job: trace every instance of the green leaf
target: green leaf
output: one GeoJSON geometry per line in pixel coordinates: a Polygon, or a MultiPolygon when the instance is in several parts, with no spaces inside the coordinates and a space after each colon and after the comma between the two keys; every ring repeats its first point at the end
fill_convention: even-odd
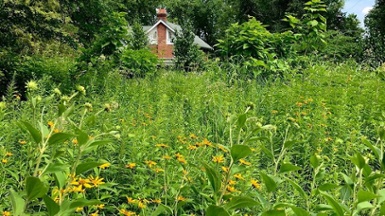
{"type": "Polygon", "coordinates": [[[300,195],[303,199],[307,199],[307,195],[300,185],[295,182],[294,181],[290,179],[285,177],[285,180],[289,182],[300,195]]]}
{"type": "Polygon", "coordinates": [[[59,116],[61,116],[65,118],[66,118],[75,110],[75,106],[73,105],[71,105],[71,106],[64,110],[64,112],[60,113],[60,110],[59,112],[59,116]]]}
{"type": "Polygon", "coordinates": [[[28,200],[32,200],[36,198],[40,198],[44,196],[47,193],[48,189],[40,179],[36,177],[27,177],[26,182],[26,186],[27,198],[28,200]]]}
{"type": "Polygon", "coordinates": [[[362,169],[365,165],[365,163],[366,165],[365,160],[360,153],[356,152],[356,154],[350,158],[353,163],[360,169],[362,169]]]}
{"type": "Polygon", "coordinates": [[[358,203],[357,207],[356,211],[357,209],[357,212],[360,212],[361,210],[370,209],[374,208],[374,207],[370,202],[366,201],[364,202],[362,202],[358,203]]]}
{"type": "Polygon", "coordinates": [[[230,216],[229,212],[228,212],[223,208],[218,206],[214,206],[213,205],[209,206],[206,210],[206,216],[230,216]]]}
{"type": "Polygon", "coordinates": [[[326,199],[329,204],[333,209],[335,213],[339,216],[344,216],[344,211],[345,213],[344,209],[340,203],[335,200],[332,196],[325,192],[321,191],[320,190],[320,194],[326,199]]]}
{"type": "Polygon", "coordinates": [[[355,184],[354,183],[352,179],[350,177],[343,173],[340,174],[343,176],[344,180],[346,183],[346,184],[351,185],[355,184]]]}
{"type": "Polygon", "coordinates": [[[169,207],[165,205],[161,204],[159,204],[159,205],[151,215],[151,216],[166,215],[172,215],[173,210],[169,207]]]}
{"type": "Polygon", "coordinates": [[[245,125],[247,119],[246,114],[242,114],[238,117],[237,124],[238,128],[243,128],[245,125]]]}
{"type": "Polygon", "coordinates": [[[64,171],[68,170],[69,166],[65,164],[59,163],[52,163],[54,164],[49,164],[48,168],[45,170],[43,174],[50,173],[58,172],[60,171],[64,171]]]}
{"type": "Polygon", "coordinates": [[[231,201],[227,203],[224,207],[229,210],[234,210],[242,208],[253,207],[251,206],[259,205],[259,202],[258,202],[253,199],[249,197],[245,197],[237,196],[236,197],[232,197],[231,201]]]}
{"type": "Polygon", "coordinates": [[[234,161],[238,161],[238,160],[247,156],[252,153],[251,149],[248,146],[244,145],[232,145],[234,146],[230,149],[231,157],[232,157],[234,161]]]}
{"type": "Polygon", "coordinates": [[[42,136],[40,131],[33,127],[30,123],[24,121],[20,122],[26,127],[28,131],[31,135],[35,142],[36,143],[38,144],[39,143],[42,141],[42,136]]]}
{"type": "Polygon", "coordinates": [[[221,182],[220,175],[218,171],[212,168],[207,164],[203,163],[203,165],[205,169],[207,176],[215,194],[220,190],[221,186],[221,182]]]}
{"type": "Polygon", "coordinates": [[[288,163],[283,163],[280,168],[279,173],[283,173],[288,172],[300,170],[301,168],[292,164],[288,163]]]}
{"type": "Polygon", "coordinates": [[[23,216],[24,214],[25,200],[16,192],[12,189],[10,191],[10,196],[12,208],[12,215],[17,216],[23,216]]]}
{"type": "Polygon", "coordinates": [[[286,141],[284,144],[284,148],[288,150],[289,149],[298,141],[291,140],[293,141],[286,141]]]}
{"type": "Polygon", "coordinates": [[[113,142],[112,140],[94,140],[96,141],[91,141],[89,145],[89,147],[91,147],[107,144],[113,142]]]}
{"type": "Polygon", "coordinates": [[[54,174],[55,180],[57,184],[60,189],[63,189],[66,183],[67,177],[64,172],[54,172],[54,174]]]}
{"type": "Polygon", "coordinates": [[[359,204],[360,203],[365,201],[369,201],[373,199],[378,197],[377,195],[367,191],[359,190],[357,195],[358,199],[359,204]]]}
{"type": "Polygon", "coordinates": [[[74,135],[66,133],[55,133],[49,138],[48,143],[51,145],[56,144],[62,142],[63,142],[68,139],[74,136],[74,135]]]}
{"type": "Polygon", "coordinates": [[[76,175],[82,174],[83,173],[89,170],[99,166],[105,163],[102,162],[87,162],[79,164],[76,168],[76,175]]]}
{"type": "Polygon", "coordinates": [[[276,181],[269,175],[262,172],[261,171],[261,176],[264,183],[268,192],[273,192],[277,187],[278,186],[276,181]]]}
{"type": "Polygon", "coordinates": [[[79,146],[81,146],[87,143],[89,139],[89,138],[88,134],[79,129],[77,129],[77,139],[79,146]]]}
{"type": "Polygon", "coordinates": [[[338,188],[338,185],[331,183],[326,183],[324,184],[319,186],[318,189],[324,191],[332,190],[338,188]]]}
{"type": "Polygon", "coordinates": [[[261,214],[263,215],[260,216],[286,216],[286,214],[284,210],[271,210],[267,211],[261,214]]]}
{"type": "Polygon", "coordinates": [[[320,162],[318,158],[318,155],[315,154],[311,156],[310,159],[310,163],[313,169],[315,169],[320,166],[320,162]]]}
{"type": "Polygon", "coordinates": [[[305,210],[301,208],[292,206],[291,208],[296,215],[299,216],[309,216],[310,214],[305,210]]]}
{"type": "Polygon", "coordinates": [[[370,143],[367,139],[363,138],[361,140],[365,145],[371,149],[377,159],[380,160],[381,150],[375,146],[370,143]]]}
{"type": "Polygon", "coordinates": [[[43,199],[48,211],[48,215],[51,216],[53,216],[57,214],[60,210],[60,206],[51,198],[49,196],[45,195],[43,198],[43,199]]]}

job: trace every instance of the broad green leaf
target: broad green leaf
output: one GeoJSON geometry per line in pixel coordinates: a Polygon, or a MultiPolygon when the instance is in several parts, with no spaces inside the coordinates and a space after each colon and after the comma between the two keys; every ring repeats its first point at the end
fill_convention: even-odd
{"type": "Polygon", "coordinates": [[[310,159],[310,163],[313,169],[315,169],[320,166],[320,162],[318,158],[318,155],[315,154],[311,156],[310,159]]]}
{"type": "Polygon", "coordinates": [[[274,157],[273,153],[267,148],[263,146],[260,147],[262,150],[266,155],[267,156],[271,159],[275,158],[274,157]]]}
{"type": "Polygon", "coordinates": [[[60,206],[51,198],[49,196],[45,195],[43,198],[43,199],[48,211],[48,215],[51,216],[53,216],[57,214],[60,210],[60,206]]]}
{"type": "Polygon", "coordinates": [[[356,152],[355,155],[350,158],[353,163],[360,169],[362,169],[365,165],[365,163],[366,165],[365,160],[360,153],[356,152]]]}
{"type": "Polygon", "coordinates": [[[288,163],[283,163],[280,168],[279,173],[283,173],[288,172],[300,170],[301,168],[292,164],[288,163]]]}
{"type": "Polygon", "coordinates": [[[343,173],[340,174],[343,176],[344,180],[346,183],[346,184],[351,185],[355,184],[354,183],[352,179],[350,177],[343,173]]]}
{"type": "Polygon", "coordinates": [[[385,201],[385,189],[382,189],[377,192],[377,193],[379,196],[378,203],[380,204],[385,201]]]}
{"type": "Polygon", "coordinates": [[[238,161],[238,160],[243,158],[247,156],[252,153],[251,149],[248,146],[244,145],[232,145],[234,146],[230,149],[231,157],[232,157],[234,161],[238,161]]]}
{"type": "Polygon", "coordinates": [[[66,118],[75,110],[75,106],[73,105],[71,105],[71,106],[64,110],[64,112],[60,113],[60,110],[59,112],[59,116],[61,116],[65,118],[66,118]]]}
{"type": "Polygon", "coordinates": [[[104,203],[98,200],[88,200],[83,198],[79,198],[81,199],[78,199],[72,202],[71,203],[69,207],[70,209],[74,209],[79,207],[90,206],[102,204],[104,203]]]}
{"type": "Polygon", "coordinates": [[[205,169],[207,176],[215,194],[220,190],[221,186],[221,181],[219,172],[215,169],[211,168],[208,164],[203,163],[203,165],[205,169]]]}
{"type": "Polygon", "coordinates": [[[12,215],[17,216],[23,216],[24,214],[25,200],[16,192],[12,189],[10,191],[10,196],[12,208],[12,215]]]}
{"type": "Polygon", "coordinates": [[[289,149],[298,141],[291,140],[293,141],[286,141],[284,144],[284,148],[288,150],[289,149]]]}
{"type": "Polygon", "coordinates": [[[262,172],[261,171],[261,176],[264,183],[268,192],[273,192],[277,187],[278,186],[276,181],[269,175],[262,172]]]}
{"type": "Polygon", "coordinates": [[[339,186],[335,184],[331,183],[326,183],[324,184],[319,186],[318,189],[324,191],[332,190],[338,188],[339,186]]]}
{"type": "Polygon", "coordinates": [[[54,164],[49,164],[48,168],[46,169],[45,170],[43,174],[50,173],[58,172],[60,171],[64,171],[68,170],[69,166],[65,164],[57,163],[52,163],[54,164]]]}
{"type": "Polygon", "coordinates": [[[290,179],[285,177],[285,180],[289,182],[300,195],[303,199],[307,199],[307,195],[300,185],[295,182],[294,181],[290,179]]]}
{"type": "Polygon", "coordinates": [[[359,190],[357,195],[358,199],[359,204],[360,203],[365,201],[369,201],[373,199],[378,197],[377,195],[367,191],[359,190]]]}
{"type": "Polygon", "coordinates": [[[310,215],[309,212],[308,212],[305,210],[301,208],[292,206],[291,208],[296,215],[299,216],[308,216],[310,215]]]}
{"type": "Polygon", "coordinates": [[[230,216],[229,212],[228,212],[223,208],[218,206],[214,206],[213,205],[209,206],[206,210],[206,216],[230,216]]]}
{"type": "Polygon", "coordinates": [[[261,214],[263,215],[260,216],[286,216],[286,214],[284,210],[271,210],[267,211],[261,214]]]}
{"type": "Polygon", "coordinates": [[[89,139],[89,138],[88,134],[83,131],[79,129],[77,129],[77,139],[79,146],[81,146],[87,143],[89,139]]]}
{"type": "Polygon", "coordinates": [[[344,216],[344,211],[345,213],[344,209],[340,203],[335,200],[332,196],[325,192],[321,191],[320,190],[320,194],[326,199],[329,204],[333,209],[335,213],[339,216],[344,216]]]}
{"type": "Polygon", "coordinates": [[[365,144],[365,145],[371,149],[377,159],[380,160],[381,150],[375,146],[370,143],[371,142],[364,138],[360,140],[365,144]]]}
{"type": "Polygon", "coordinates": [[[351,197],[353,192],[352,185],[342,185],[344,186],[340,187],[339,194],[340,192],[340,199],[344,201],[348,201],[351,197]]]}
{"type": "Polygon", "coordinates": [[[360,212],[361,210],[370,209],[374,208],[374,207],[370,202],[366,201],[364,202],[362,202],[358,203],[357,208],[357,212],[360,212]]]}
{"type": "Polygon", "coordinates": [[[33,127],[30,123],[24,121],[20,122],[23,123],[25,127],[26,127],[28,131],[31,135],[35,142],[36,143],[38,144],[39,143],[42,141],[42,136],[40,131],[33,127]]]}
{"type": "Polygon", "coordinates": [[[89,147],[92,147],[102,145],[107,144],[112,142],[112,140],[94,140],[96,141],[91,141],[89,145],[89,147]]]}
{"type": "Polygon", "coordinates": [[[54,172],[54,174],[55,180],[57,184],[60,189],[63,189],[66,183],[67,177],[64,172],[54,172]]]}
{"type": "Polygon", "coordinates": [[[48,189],[40,179],[36,177],[27,177],[26,182],[26,186],[27,198],[28,200],[32,200],[36,198],[40,198],[44,196],[47,193],[48,189]]]}
{"type": "Polygon", "coordinates": [[[385,215],[385,203],[383,203],[380,208],[380,215],[385,215]]]}
{"type": "Polygon", "coordinates": [[[51,145],[56,144],[62,142],[63,142],[68,139],[74,136],[74,135],[66,133],[55,133],[49,138],[48,143],[51,145]]]}
{"type": "Polygon", "coordinates": [[[242,114],[238,117],[237,124],[238,128],[243,128],[245,125],[247,119],[246,114],[242,114]]]}
{"type": "Polygon", "coordinates": [[[151,215],[151,216],[166,215],[172,215],[173,210],[169,207],[165,205],[161,204],[159,204],[159,205],[151,215]]]}
{"type": "Polygon", "coordinates": [[[102,162],[87,162],[79,164],[76,168],[76,175],[82,174],[83,173],[89,170],[99,166],[105,163],[102,162]]]}
{"type": "Polygon", "coordinates": [[[251,206],[259,205],[259,202],[258,202],[253,199],[249,197],[244,197],[239,196],[235,197],[232,197],[231,201],[228,202],[224,207],[229,210],[234,210],[242,208],[253,207],[251,206]]]}

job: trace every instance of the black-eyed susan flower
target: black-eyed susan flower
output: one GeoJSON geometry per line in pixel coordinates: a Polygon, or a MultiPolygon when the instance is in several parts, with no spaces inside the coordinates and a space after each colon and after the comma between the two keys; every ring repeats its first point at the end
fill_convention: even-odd
{"type": "Polygon", "coordinates": [[[11,152],[6,152],[5,156],[9,157],[13,155],[11,152]]]}
{"type": "Polygon", "coordinates": [[[236,192],[237,190],[236,191],[235,187],[228,185],[226,188],[227,191],[230,192],[236,192]]]}
{"type": "Polygon", "coordinates": [[[170,160],[171,158],[172,157],[168,155],[164,155],[162,158],[166,160],[170,160]]]}
{"type": "Polygon", "coordinates": [[[215,163],[223,163],[224,162],[224,158],[223,155],[219,155],[217,156],[213,156],[212,161],[215,163]]]}
{"type": "Polygon", "coordinates": [[[169,146],[165,144],[159,143],[161,144],[156,144],[156,147],[164,148],[168,148],[169,146]]]}
{"type": "Polygon", "coordinates": [[[136,167],[136,163],[130,162],[132,163],[128,163],[127,165],[125,165],[126,168],[133,169],[136,167]]]}
{"type": "Polygon", "coordinates": [[[111,164],[107,162],[108,163],[105,163],[99,166],[99,168],[104,169],[110,167],[111,164]]]}
{"type": "Polygon", "coordinates": [[[253,188],[260,190],[261,188],[261,184],[257,181],[259,180],[251,179],[250,182],[253,188]]]}
{"type": "Polygon", "coordinates": [[[157,164],[157,163],[151,160],[146,160],[145,163],[149,168],[151,168],[157,164]]]}
{"type": "Polygon", "coordinates": [[[243,176],[241,175],[243,174],[238,173],[233,176],[238,180],[245,180],[243,176]]]}
{"type": "Polygon", "coordinates": [[[251,163],[243,159],[239,159],[240,164],[248,166],[252,165],[251,164],[251,163]]]}
{"type": "Polygon", "coordinates": [[[119,212],[125,216],[135,216],[138,215],[134,212],[123,209],[120,209],[119,212]]]}
{"type": "Polygon", "coordinates": [[[126,197],[128,205],[129,204],[133,204],[137,203],[137,200],[134,199],[130,197],[126,197]]]}
{"type": "Polygon", "coordinates": [[[47,124],[49,128],[55,127],[54,126],[54,122],[50,121],[49,120],[47,124]]]}
{"type": "Polygon", "coordinates": [[[19,144],[24,145],[27,143],[25,140],[19,140],[19,144]]]}
{"type": "Polygon", "coordinates": [[[90,214],[89,216],[99,216],[98,212],[100,211],[96,211],[96,212],[90,214]]]}
{"type": "Polygon", "coordinates": [[[82,212],[83,211],[83,207],[78,207],[74,210],[77,212],[82,212]]]}
{"type": "Polygon", "coordinates": [[[11,212],[7,211],[3,211],[2,214],[2,216],[11,216],[11,212]]]}
{"type": "Polygon", "coordinates": [[[184,197],[180,195],[180,196],[177,197],[177,201],[185,201],[188,199],[184,197]]]}
{"type": "Polygon", "coordinates": [[[222,171],[227,172],[225,173],[229,172],[229,167],[223,166],[221,167],[222,171]]]}
{"type": "Polygon", "coordinates": [[[105,205],[106,204],[98,204],[100,205],[96,205],[97,209],[104,209],[105,205]]]}
{"type": "Polygon", "coordinates": [[[195,145],[189,145],[188,148],[190,150],[196,150],[198,147],[195,145]]]}
{"type": "Polygon", "coordinates": [[[8,163],[8,160],[4,158],[5,159],[3,159],[0,161],[4,164],[8,163]]]}
{"type": "Polygon", "coordinates": [[[152,199],[151,202],[157,204],[161,204],[161,199],[152,199]]]}
{"type": "Polygon", "coordinates": [[[92,185],[92,187],[97,187],[102,184],[104,184],[106,183],[102,181],[105,179],[101,178],[97,177],[99,176],[93,177],[91,174],[88,179],[89,181],[92,185]]]}

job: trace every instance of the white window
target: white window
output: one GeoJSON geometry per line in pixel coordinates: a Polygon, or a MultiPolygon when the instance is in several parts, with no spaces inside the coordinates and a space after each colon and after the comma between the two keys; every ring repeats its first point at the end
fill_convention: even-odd
{"type": "Polygon", "coordinates": [[[157,30],[155,29],[151,31],[152,32],[149,32],[148,36],[150,45],[151,44],[157,44],[158,42],[158,37],[157,30]]]}
{"type": "Polygon", "coordinates": [[[173,44],[173,41],[175,37],[174,33],[169,30],[167,30],[167,44],[173,44]]]}

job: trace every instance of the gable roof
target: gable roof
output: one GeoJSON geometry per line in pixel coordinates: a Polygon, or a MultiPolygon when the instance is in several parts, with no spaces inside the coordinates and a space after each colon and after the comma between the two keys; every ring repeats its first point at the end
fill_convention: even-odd
{"type": "MultiPolygon", "coordinates": [[[[167,21],[159,20],[157,23],[152,26],[143,26],[143,30],[144,30],[146,34],[148,33],[157,26],[161,23],[167,27],[165,28],[167,28],[174,33],[177,32],[175,31],[181,32],[182,30],[181,26],[167,21]]],[[[214,49],[199,37],[196,35],[195,34],[194,40],[194,44],[198,45],[200,48],[213,50],[214,49]]]]}

